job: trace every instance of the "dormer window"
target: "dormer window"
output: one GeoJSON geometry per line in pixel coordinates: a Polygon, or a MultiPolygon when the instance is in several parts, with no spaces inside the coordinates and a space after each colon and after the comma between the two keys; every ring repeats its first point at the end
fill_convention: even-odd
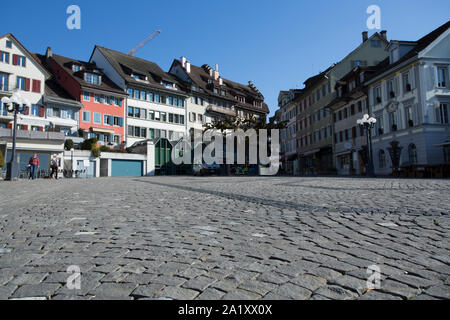
{"type": "Polygon", "coordinates": [[[85,80],[88,84],[89,83],[96,85],[100,85],[101,80],[101,76],[97,75],[98,74],[89,73],[85,73],[85,80]]]}
{"type": "Polygon", "coordinates": [[[221,94],[222,96],[226,96],[226,91],[225,90],[221,90],[221,94]]]}
{"type": "Polygon", "coordinates": [[[164,81],[162,81],[161,84],[167,88],[171,88],[174,89],[175,87],[176,86],[172,83],[164,81]]]}
{"type": "Polygon", "coordinates": [[[215,94],[219,94],[219,90],[216,88],[213,89],[213,90],[215,94]]]}
{"type": "Polygon", "coordinates": [[[393,48],[390,52],[390,64],[392,64],[398,61],[399,57],[399,53],[398,48],[393,48]]]}
{"type": "Polygon", "coordinates": [[[7,48],[11,49],[12,47],[12,41],[8,40],[6,40],[6,48],[7,48]]]}
{"type": "Polygon", "coordinates": [[[364,73],[361,73],[359,76],[359,80],[361,84],[364,83],[364,73]]]}
{"type": "Polygon", "coordinates": [[[81,67],[81,66],[77,64],[73,64],[72,68],[74,72],[76,72],[80,71],[81,67]]]}

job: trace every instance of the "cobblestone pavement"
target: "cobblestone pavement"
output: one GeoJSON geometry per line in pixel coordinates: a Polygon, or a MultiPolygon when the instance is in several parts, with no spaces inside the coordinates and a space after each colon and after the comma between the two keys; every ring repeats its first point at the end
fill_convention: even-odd
{"type": "Polygon", "coordinates": [[[80,180],[0,182],[0,299],[7,299],[227,299],[450,299],[450,180],[416,180],[272,177],[268,178],[250,177],[153,177],[149,178],[107,178],[80,180]],[[377,265],[381,271],[381,288],[367,291],[367,267],[377,265]],[[69,290],[66,284],[70,274],[66,270],[73,265],[79,266],[81,273],[81,289],[69,290]]]}

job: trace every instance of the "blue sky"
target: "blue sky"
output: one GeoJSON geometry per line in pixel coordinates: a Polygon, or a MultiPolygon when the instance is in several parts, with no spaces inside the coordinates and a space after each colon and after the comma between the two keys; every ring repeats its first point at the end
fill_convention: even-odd
{"type": "Polygon", "coordinates": [[[94,0],[48,1],[42,0],[21,2],[7,1],[2,5],[1,34],[11,32],[31,51],[42,53],[50,45],[55,53],[82,60],[88,60],[95,44],[124,52],[128,52],[154,31],[161,29],[163,33],[135,55],[155,62],[167,72],[174,58],[185,56],[195,65],[209,64],[213,66],[218,63],[223,77],[246,84],[251,79],[264,95],[272,113],[277,109],[278,91],[293,88],[302,88],[304,80],[343,58],[361,42],[361,32],[366,30],[367,6],[375,4],[381,7],[381,28],[388,30],[388,39],[405,40],[416,40],[449,20],[450,0],[421,1],[393,0],[380,1],[370,0],[309,1],[303,0],[194,0],[188,1],[134,0],[120,1],[94,0]],[[66,25],[66,9],[71,3],[81,7],[81,30],[67,30],[66,25]],[[15,12],[20,12],[21,17],[16,16],[15,12]]]}

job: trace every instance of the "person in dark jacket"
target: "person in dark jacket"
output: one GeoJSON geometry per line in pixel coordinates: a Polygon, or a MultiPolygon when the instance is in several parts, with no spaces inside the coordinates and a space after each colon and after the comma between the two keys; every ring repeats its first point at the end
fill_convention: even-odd
{"type": "Polygon", "coordinates": [[[35,155],[34,153],[33,157],[31,157],[29,161],[30,169],[30,179],[33,179],[33,181],[36,177],[36,173],[40,166],[39,161],[39,159],[36,153],[35,155]]]}
{"type": "Polygon", "coordinates": [[[58,180],[58,160],[56,155],[55,154],[51,160],[50,164],[51,172],[50,177],[51,179],[56,178],[54,179],[58,180]]]}

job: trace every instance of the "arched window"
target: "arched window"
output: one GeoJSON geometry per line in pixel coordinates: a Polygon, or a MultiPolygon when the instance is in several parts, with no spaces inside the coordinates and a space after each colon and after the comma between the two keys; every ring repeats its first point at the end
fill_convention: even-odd
{"type": "Polygon", "coordinates": [[[418,161],[417,156],[417,148],[415,144],[410,144],[408,148],[409,160],[410,164],[417,164],[418,161]]]}
{"type": "Polygon", "coordinates": [[[379,168],[385,168],[386,166],[386,156],[385,151],[381,149],[380,151],[379,149],[379,168]]]}

